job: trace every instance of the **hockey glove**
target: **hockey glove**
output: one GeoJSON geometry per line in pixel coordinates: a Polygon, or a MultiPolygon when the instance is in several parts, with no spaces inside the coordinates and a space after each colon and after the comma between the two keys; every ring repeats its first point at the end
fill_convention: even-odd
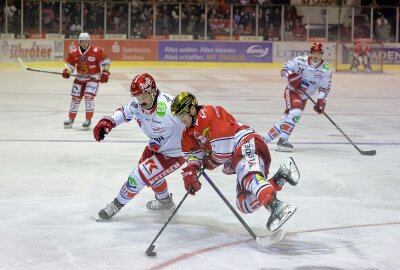
{"type": "Polygon", "coordinates": [[[197,167],[193,165],[188,165],[188,166],[184,168],[182,173],[184,182],[185,189],[192,195],[195,195],[195,192],[199,191],[201,188],[201,184],[199,181],[196,172],[197,174],[197,167]]]}
{"type": "Polygon", "coordinates": [[[204,157],[202,161],[205,169],[209,170],[213,170],[222,164],[217,163],[213,157],[211,156],[213,155],[208,155],[204,157]]]}
{"type": "Polygon", "coordinates": [[[301,75],[297,73],[293,73],[288,75],[288,79],[289,85],[294,89],[292,90],[296,91],[300,89],[301,81],[302,83],[301,76],[301,75]]]}
{"type": "Polygon", "coordinates": [[[324,111],[326,104],[326,103],[325,99],[318,99],[317,101],[317,105],[314,106],[314,110],[319,114],[322,114],[324,111]]]}
{"type": "Polygon", "coordinates": [[[62,73],[62,77],[66,79],[68,79],[70,76],[70,70],[66,68],[65,68],[62,73]]]}
{"type": "Polygon", "coordinates": [[[94,128],[93,131],[94,139],[95,137],[96,141],[100,141],[104,139],[106,134],[107,134],[116,126],[114,120],[110,117],[105,117],[101,119],[94,128]]]}
{"type": "Polygon", "coordinates": [[[110,72],[106,70],[103,70],[101,74],[101,78],[100,79],[101,83],[107,83],[109,78],[110,72]]]}

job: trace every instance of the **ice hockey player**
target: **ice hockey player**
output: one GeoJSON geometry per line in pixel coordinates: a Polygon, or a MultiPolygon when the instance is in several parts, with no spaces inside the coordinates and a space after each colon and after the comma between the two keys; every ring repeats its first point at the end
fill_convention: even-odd
{"type": "Polygon", "coordinates": [[[103,140],[110,131],[117,126],[125,122],[129,122],[134,119],[142,130],[145,135],[149,137],[149,141],[143,152],[138,164],[130,173],[127,180],[123,185],[116,198],[98,213],[100,220],[108,220],[118,213],[120,209],[139,193],[144,187],[148,186],[155,192],[155,200],[149,201],[146,205],[149,210],[154,211],[173,210],[175,205],[169,192],[165,177],[179,168],[185,163],[180,144],[184,125],[178,121],[172,116],[170,108],[173,98],[171,95],[164,93],[157,89],[155,80],[151,75],[144,73],[134,77],[131,84],[130,90],[132,97],[131,101],[126,105],[119,108],[110,116],[103,117],[93,129],[94,138],[98,141],[103,140]]]}
{"type": "Polygon", "coordinates": [[[111,62],[102,49],[91,44],[89,33],[81,33],[79,36],[79,47],[69,52],[64,69],[62,73],[63,78],[68,79],[75,70],[77,71],[77,76],[74,81],[72,86],[71,95],[72,97],[70,106],[68,119],[64,123],[64,128],[72,128],[75,119],[78,112],[79,106],[83,96],[85,100],[86,119],[82,126],[86,130],[90,129],[91,122],[94,112],[95,104],[94,99],[99,88],[99,83],[107,83],[109,78],[111,62]]]}
{"type": "Polygon", "coordinates": [[[198,171],[203,167],[208,170],[212,170],[221,165],[225,174],[236,174],[237,178],[236,184],[237,198],[236,203],[239,210],[243,213],[252,213],[262,206],[268,209],[270,213],[267,223],[267,228],[273,232],[282,226],[284,222],[294,214],[297,208],[277,199],[276,193],[281,190],[283,185],[288,182],[292,185],[296,185],[298,180],[292,177],[290,169],[283,165],[272,178],[267,180],[271,159],[270,153],[261,136],[248,126],[240,123],[221,106],[199,105],[194,95],[188,92],[183,92],[176,96],[172,104],[171,111],[186,127],[182,136],[182,151],[188,163],[182,172],[185,189],[193,195],[201,189],[201,184],[197,175],[198,171]]]}
{"type": "Polygon", "coordinates": [[[314,106],[314,110],[319,114],[323,113],[325,109],[327,97],[331,87],[332,72],[330,67],[322,58],[324,51],[322,43],[314,43],[311,47],[309,56],[299,56],[286,62],[281,72],[281,76],[288,82],[283,94],[285,107],[284,113],[280,120],[274,125],[264,137],[264,142],[269,143],[279,136],[276,151],[289,152],[293,151],[293,145],[289,143],[289,139],[296,125],[299,121],[305,108],[308,98],[303,91],[311,96],[318,92],[317,101],[317,105],[314,106]]]}
{"type": "Polygon", "coordinates": [[[357,72],[359,66],[363,64],[364,70],[365,72],[369,73],[372,71],[371,68],[371,61],[372,49],[365,43],[356,43],[353,49],[352,61],[351,70],[353,73],[357,72]]]}

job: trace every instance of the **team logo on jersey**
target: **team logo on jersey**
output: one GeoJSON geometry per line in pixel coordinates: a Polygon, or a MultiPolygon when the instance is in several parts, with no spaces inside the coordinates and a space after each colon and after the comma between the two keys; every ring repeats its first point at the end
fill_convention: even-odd
{"type": "Polygon", "coordinates": [[[80,58],[80,62],[83,63],[85,63],[87,60],[86,56],[82,55],[80,58]]]}
{"type": "Polygon", "coordinates": [[[166,104],[164,102],[160,102],[157,104],[156,113],[157,115],[161,117],[162,117],[166,114],[167,108],[166,104]]]}
{"type": "Polygon", "coordinates": [[[152,127],[153,132],[156,133],[162,133],[165,129],[161,127],[152,127]]]}
{"type": "Polygon", "coordinates": [[[151,174],[152,174],[154,170],[159,168],[155,163],[155,161],[151,159],[147,160],[144,164],[147,166],[144,168],[147,168],[150,175],[151,174]]]}
{"type": "Polygon", "coordinates": [[[199,116],[204,119],[206,118],[206,109],[201,110],[199,112],[199,116]]]}
{"type": "Polygon", "coordinates": [[[89,62],[94,62],[95,61],[95,57],[91,56],[89,56],[88,59],[89,62]]]}

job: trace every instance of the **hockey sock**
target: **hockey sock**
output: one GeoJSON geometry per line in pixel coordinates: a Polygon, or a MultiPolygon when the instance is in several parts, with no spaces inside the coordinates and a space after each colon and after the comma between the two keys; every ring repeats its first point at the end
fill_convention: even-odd
{"type": "Polygon", "coordinates": [[[94,99],[94,95],[85,93],[85,99],[86,119],[90,119],[89,120],[93,117],[95,104],[94,99]]]}
{"type": "Polygon", "coordinates": [[[82,99],[81,97],[77,97],[73,96],[71,100],[71,102],[69,112],[69,118],[71,119],[75,119],[78,111],[79,110],[79,106],[82,99]]]}
{"type": "Polygon", "coordinates": [[[168,197],[169,195],[168,186],[166,180],[163,178],[155,182],[151,187],[154,192],[157,199],[164,199],[168,197]]]}

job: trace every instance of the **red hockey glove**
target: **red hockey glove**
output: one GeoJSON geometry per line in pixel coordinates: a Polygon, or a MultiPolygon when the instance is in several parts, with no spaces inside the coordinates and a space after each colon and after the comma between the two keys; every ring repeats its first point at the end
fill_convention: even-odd
{"type": "Polygon", "coordinates": [[[62,77],[66,79],[68,79],[70,76],[70,70],[66,68],[65,68],[62,73],[62,77]]]}
{"type": "Polygon", "coordinates": [[[195,195],[195,192],[199,191],[201,188],[201,184],[198,179],[197,174],[197,167],[193,165],[188,165],[188,166],[184,168],[182,173],[184,182],[185,189],[192,195],[195,195]]]}
{"type": "Polygon", "coordinates": [[[107,83],[109,78],[110,72],[106,70],[103,70],[101,74],[101,78],[100,79],[101,83],[107,83]]]}
{"type": "Polygon", "coordinates": [[[301,75],[297,73],[293,73],[288,75],[288,79],[289,85],[297,92],[300,88],[301,82],[301,75]]]}
{"type": "Polygon", "coordinates": [[[325,99],[318,99],[317,101],[317,105],[314,106],[314,110],[319,114],[323,113],[326,105],[326,103],[325,99]]]}
{"type": "Polygon", "coordinates": [[[113,119],[110,117],[105,117],[100,120],[94,128],[93,131],[94,139],[95,137],[96,141],[100,141],[104,139],[106,134],[107,134],[111,131],[114,126],[115,128],[115,123],[113,119]]]}
{"type": "Polygon", "coordinates": [[[213,170],[222,164],[217,163],[213,158],[212,155],[208,155],[204,157],[202,161],[205,169],[209,170],[213,170]]]}

